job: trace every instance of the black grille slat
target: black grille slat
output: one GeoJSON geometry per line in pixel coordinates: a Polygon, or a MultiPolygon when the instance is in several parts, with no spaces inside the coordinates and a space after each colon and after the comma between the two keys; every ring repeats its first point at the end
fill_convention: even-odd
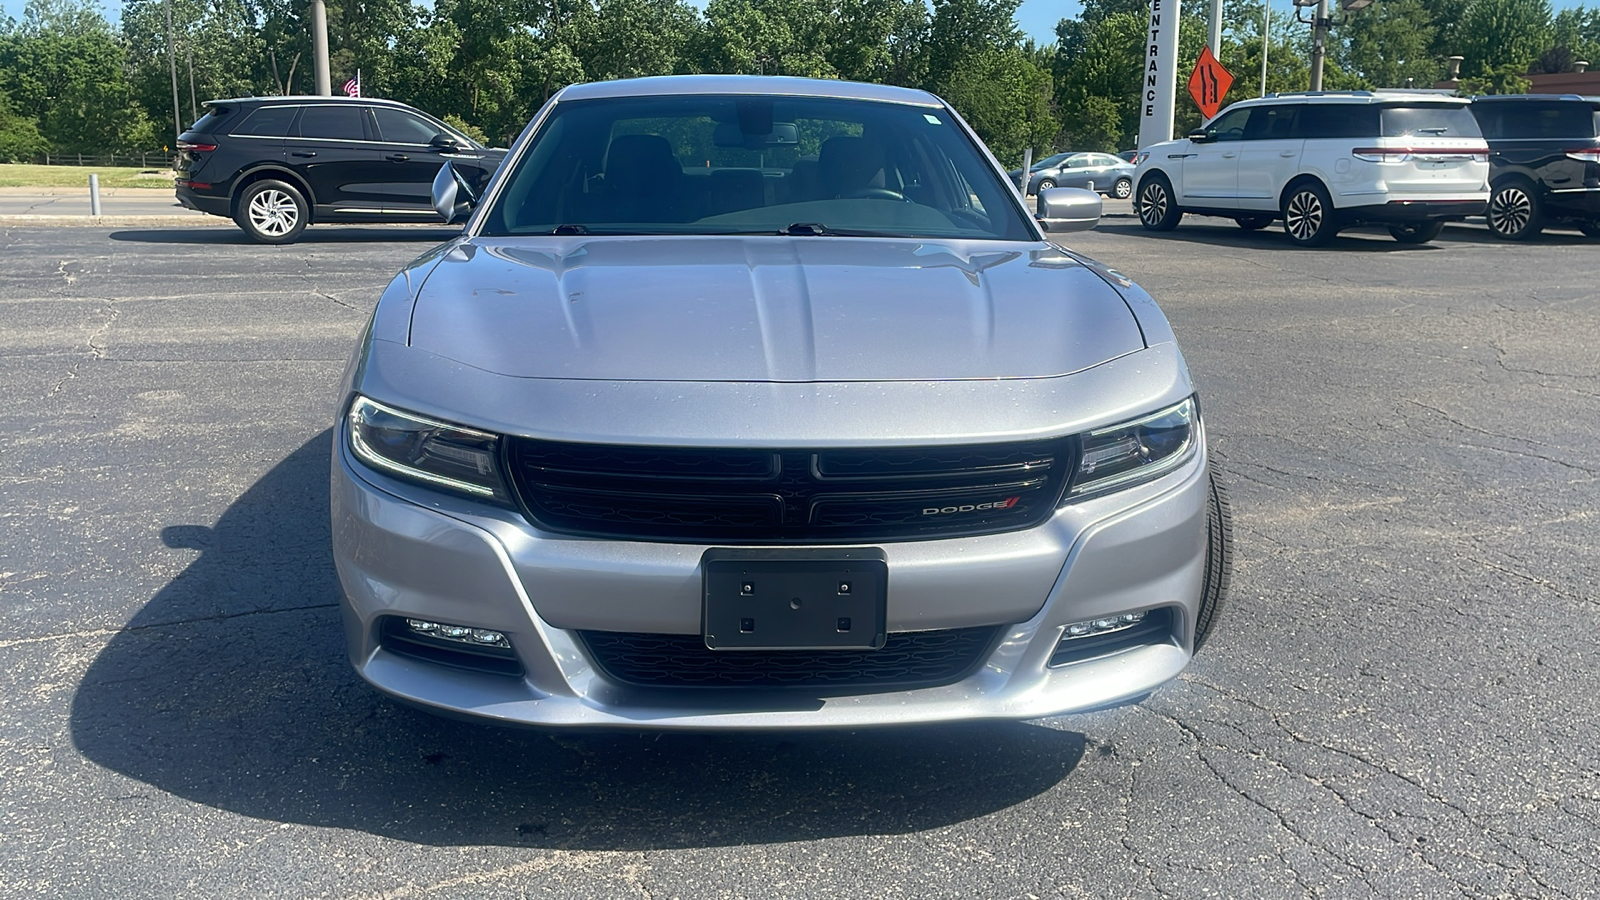
{"type": "Polygon", "coordinates": [[[860,542],[933,538],[1017,530],[1040,524],[1056,506],[1077,456],[1072,438],[941,448],[878,448],[863,450],[767,450],[640,447],[574,444],[513,438],[507,442],[507,468],[526,515],[541,527],[558,532],[629,539],[713,543],[860,542]]]}
{"type": "Polygon", "coordinates": [[[995,627],[889,634],[884,649],[861,651],[708,651],[700,635],[654,634],[589,631],[578,632],[602,671],[615,680],[634,685],[654,687],[711,687],[784,688],[871,687],[883,690],[933,686],[955,682],[973,671],[993,642],[995,627]]]}

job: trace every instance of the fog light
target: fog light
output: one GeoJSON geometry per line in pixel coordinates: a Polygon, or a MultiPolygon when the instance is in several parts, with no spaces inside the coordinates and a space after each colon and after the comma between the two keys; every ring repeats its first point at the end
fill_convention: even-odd
{"type": "Polygon", "coordinates": [[[473,629],[471,632],[471,637],[474,642],[487,645],[497,645],[505,643],[505,638],[503,634],[497,631],[480,629],[473,629]]]}
{"type": "Polygon", "coordinates": [[[424,633],[429,633],[437,631],[440,626],[436,623],[424,620],[412,619],[407,619],[406,621],[409,628],[414,631],[424,633]]]}
{"type": "Polygon", "coordinates": [[[1098,636],[1130,628],[1142,622],[1147,614],[1143,612],[1135,612],[1070,624],[1066,627],[1063,639],[1071,639],[1098,636]]]}

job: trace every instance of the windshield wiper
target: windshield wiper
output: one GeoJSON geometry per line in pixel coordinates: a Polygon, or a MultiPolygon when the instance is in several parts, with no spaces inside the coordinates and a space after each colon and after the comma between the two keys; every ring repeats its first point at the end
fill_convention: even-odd
{"type": "Polygon", "coordinates": [[[779,235],[794,236],[831,236],[854,237],[912,238],[916,236],[909,234],[870,230],[832,228],[820,223],[802,222],[792,224],[778,231],[779,235]]]}

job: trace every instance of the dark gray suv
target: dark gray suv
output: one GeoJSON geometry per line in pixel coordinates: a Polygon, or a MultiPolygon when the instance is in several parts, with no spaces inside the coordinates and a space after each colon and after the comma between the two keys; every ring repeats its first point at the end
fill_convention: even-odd
{"type": "Polygon", "coordinates": [[[430,185],[441,164],[447,161],[480,188],[503,160],[506,150],[487,148],[435,118],[396,101],[315,96],[251,98],[209,101],[204,116],[180,137],[176,181],[177,200],[186,207],[233,219],[251,238],[264,243],[292,243],[312,223],[361,223],[440,222],[430,203],[430,185]]]}

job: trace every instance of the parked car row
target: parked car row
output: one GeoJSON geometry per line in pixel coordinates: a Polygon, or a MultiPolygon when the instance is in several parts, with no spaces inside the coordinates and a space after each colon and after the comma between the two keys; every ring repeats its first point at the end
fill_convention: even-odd
{"type": "Polygon", "coordinates": [[[1184,138],[1152,145],[1138,154],[1136,212],[1145,228],[1158,232],[1173,229],[1185,213],[1227,216],[1249,231],[1281,220],[1290,241],[1303,246],[1322,246],[1342,229],[1365,224],[1385,225],[1399,242],[1424,243],[1437,236],[1446,222],[1482,215],[1494,235],[1513,241],[1532,237],[1548,224],[1573,225],[1590,236],[1600,236],[1600,98],[1530,95],[1463,99],[1427,92],[1291,92],[1236,103],[1184,138]]]}

